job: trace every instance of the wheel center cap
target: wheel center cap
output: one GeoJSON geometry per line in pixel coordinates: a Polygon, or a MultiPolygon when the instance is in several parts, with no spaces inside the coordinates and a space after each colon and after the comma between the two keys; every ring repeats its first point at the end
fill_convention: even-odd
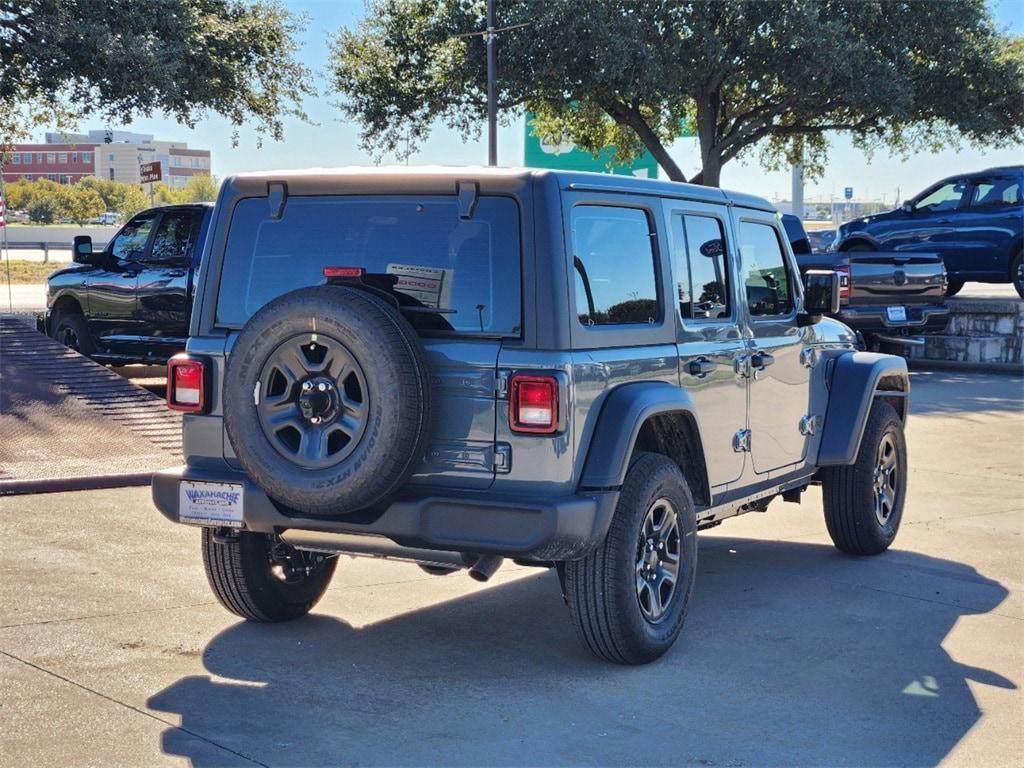
{"type": "Polygon", "coordinates": [[[339,413],[340,398],[337,387],[333,380],[325,377],[314,377],[304,381],[301,386],[301,391],[298,403],[300,411],[304,419],[314,424],[324,423],[333,420],[339,413]]]}

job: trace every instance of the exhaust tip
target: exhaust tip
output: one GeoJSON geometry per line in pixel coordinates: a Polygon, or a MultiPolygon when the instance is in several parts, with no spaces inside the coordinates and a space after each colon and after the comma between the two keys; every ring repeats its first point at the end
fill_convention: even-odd
{"type": "Polygon", "coordinates": [[[469,570],[469,574],[471,578],[478,582],[487,582],[499,568],[503,562],[504,558],[496,555],[486,555],[480,557],[469,570]]]}

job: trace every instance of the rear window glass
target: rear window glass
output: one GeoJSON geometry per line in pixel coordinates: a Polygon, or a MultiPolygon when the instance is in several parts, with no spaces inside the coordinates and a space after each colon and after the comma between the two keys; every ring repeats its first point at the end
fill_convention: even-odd
{"type": "Polygon", "coordinates": [[[639,323],[652,324],[660,317],[651,232],[652,228],[645,212],[637,209],[582,204],[572,209],[572,237],[576,292],[576,304],[579,320],[585,326],[639,323]]]}
{"type": "Polygon", "coordinates": [[[251,198],[240,201],[234,209],[224,258],[217,309],[218,324],[240,326],[263,305],[290,290],[324,283],[323,267],[362,267],[367,274],[365,281],[394,295],[402,306],[412,308],[403,315],[419,330],[507,335],[520,333],[520,254],[518,205],[510,198],[480,197],[471,219],[460,219],[457,199],[450,197],[291,197],[280,220],[273,219],[266,198],[251,198]]]}

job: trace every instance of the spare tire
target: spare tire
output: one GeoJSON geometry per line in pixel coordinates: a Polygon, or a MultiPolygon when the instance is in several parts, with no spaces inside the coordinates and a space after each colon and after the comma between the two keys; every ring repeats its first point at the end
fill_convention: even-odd
{"type": "Polygon", "coordinates": [[[394,307],[368,291],[352,287],[320,286],[295,290],[272,301],[251,316],[229,353],[223,390],[225,432],[248,476],[275,500],[295,510],[312,515],[336,515],[364,508],[385,500],[405,482],[424,453],[429,435],[431,406],[427,363],[417,335],[394,307]]]}

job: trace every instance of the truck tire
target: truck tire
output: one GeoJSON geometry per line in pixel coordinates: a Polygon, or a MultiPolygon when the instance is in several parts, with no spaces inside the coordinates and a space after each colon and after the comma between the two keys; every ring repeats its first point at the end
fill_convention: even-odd
{"type": "Polygon", "coordinates": [[[635,459],[627,473],[605,542],[584,559],[565,563],[565,595],[579,638],[594,654],[609,661],[626,664],[645,664],[658,658],[672,646],[683,625],[695,581],[697,551],[695,507],[686,481],[677,465],[662,454],[642,453],[635,459]]]}
{"type": "Polygon", "coordinates": [[[285,544],[276,536],[242,531],[232,538],[218,540],[214,528],[202,528],[202,552],[207,579],[217,599],[226,609],[243,618],[259,622],[280,622],[298,618],[309,612],[326,591],[337,565],[337,558],[302,552],[285,544]]]}
{"type": "Polygon", "coordinates": [[[420,341],[406,321],[382,299],[360,289],[338,286],[320,286],[295,290],[268,303],[251,317],[233,346],[226,366],[223,405],[225,430],[242,466],[270,497],[292,509],[314,516],[343,514],[381,503],[403,485],[425,452],[430,429],[431,408],[428,369],[420,341]]]}
{"type": "Polygon", "coordinates": [[[947,286],[945,296],[949,297],[954,296],[962,290],[966,282],[959,280],[947,280],[947,286]]]}
{"type": "Polygon", "coordinates": [[[907,453],[902,421],[893,407],[887,403],[877,400],[870,410],[856,461],[852,465],[826,468],[822,477],[825,520],[830,537],[840,551],[855,555],[874,555],[884,551],[892,544],[900,525],[906,492],[907,474],[907,453]]]}
{"type": "Polygon", "coordinates": [[[51,320],[51,337],[65,346],[87,357],[91,357],[96,351],[86,320],[81,313],[69,310],[59,310],[51,320]]]}

